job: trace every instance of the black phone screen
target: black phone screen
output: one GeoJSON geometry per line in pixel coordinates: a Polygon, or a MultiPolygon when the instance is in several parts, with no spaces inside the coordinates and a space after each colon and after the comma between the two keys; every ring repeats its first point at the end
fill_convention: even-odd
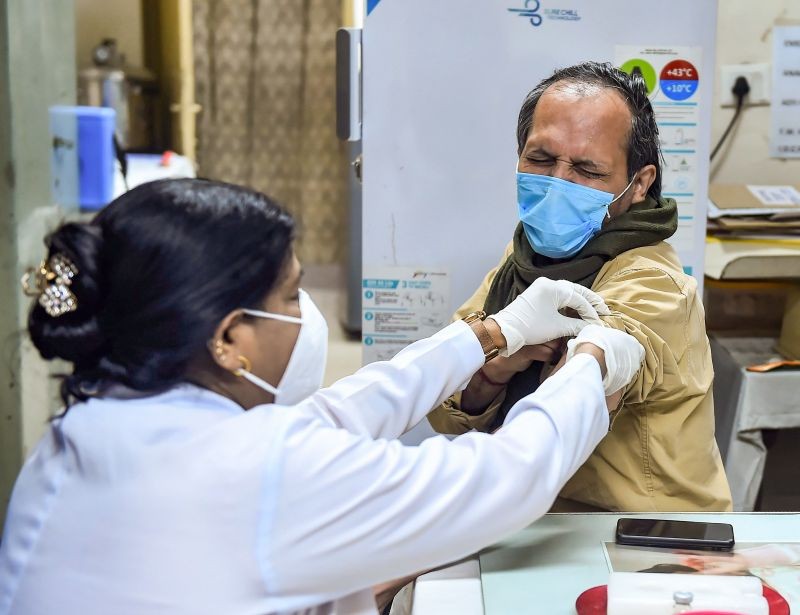
{"type": "Polygon", "coordinates": [[[731,524],[667,520],[624,518],[618,521],[617,528],[617,541],[623,544],[650,544],[656,546],[671,544],[693,545],[698,547],[728,549],[734,545],[733,530],[731,524]]]}

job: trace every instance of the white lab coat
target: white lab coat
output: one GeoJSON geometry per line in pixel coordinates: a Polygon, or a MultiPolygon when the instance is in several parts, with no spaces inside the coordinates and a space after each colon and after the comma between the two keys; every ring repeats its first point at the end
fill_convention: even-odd
{"type": "Polygon", "coordinates": [[[562,486],[607,432],[608,419],[597,361],[582,354],[514,408],[497,434],[470,433],[451,441],[440,436],[408,448],[395,439],[456,390],[463,387],[484,361],[479,342],[466,324],[457,322],[430,338],[411,345],[389,362],[372,364],[293,407],[265,405],[246,412],[231,401],[210,391],[186,385],[154,397],[135,399],[97,399],[71,407],[64,419],[56,420],[24,466],[14,490],[0,552],[0,615],[144,615],[156,613],[251,615],[288,612],[354,614],[376,613],[370,586],[461,558],[524,527],[547,510],[562,486]]]}

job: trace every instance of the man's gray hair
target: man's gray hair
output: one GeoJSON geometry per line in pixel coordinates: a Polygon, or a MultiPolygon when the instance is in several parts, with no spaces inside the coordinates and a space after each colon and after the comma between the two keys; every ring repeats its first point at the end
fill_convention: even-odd
{"type": "Polygon", "coordinates": [[[621,94],[631,113],[631,127],[628,137],[627,160],[627,172],[629,181],[637,171],[646,165],[653,164],[656,169],[656,177],[647,193],[657,200],[661,197],[662,180],[661,155],[657,125],[653,109],[649,99],[645,83],[640,74],[629,75],[608,63],[586,62],[558,70],[551,76],[543,80],[526,96],[519,114],[517,130],[518,154],[521,154],[533,123],[534,111],[542,95],[547,88],[559,82],[567,82],[578,85],[595,86],[615,89],[621,94]]]}

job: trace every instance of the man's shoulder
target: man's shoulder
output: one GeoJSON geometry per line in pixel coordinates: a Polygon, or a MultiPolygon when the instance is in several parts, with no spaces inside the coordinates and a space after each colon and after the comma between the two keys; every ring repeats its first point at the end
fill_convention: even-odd
{"type": "Polygon", "coordinates": [[[646,280],[658,280],[668,287],[673,286],[674,291],[689,296],[694,295],[697,287],[696,282],[684,269],[677,254],[672,246],[666,242],[662,241],[657,243],[632,249],[622,253],[605,264],[598,274],[592,288],[602,287],[616,279],[624,278],[628,282],[641,279],[644,284],[646,280]]]}

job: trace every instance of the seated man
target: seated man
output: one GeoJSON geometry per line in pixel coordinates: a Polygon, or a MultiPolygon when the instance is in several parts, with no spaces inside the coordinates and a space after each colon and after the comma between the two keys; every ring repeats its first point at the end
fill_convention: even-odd
{"type": "MultiPolygon", "coordinates": [[[[555,510],[684,511],[730,511],[731,497],[714,434],[713,371],[702,306],[694,279],[685,274],[674,250],[664,241],[677,229],[677,206],[674,200],[661,198],[661,168],[657,124],[643,81],[637,76],[630,76],[609,65],[591,62],[560,70],[529,92],[519,114],[517,187],[520,222],[499,267],[490,272],[479,289],[457,312],[456,319],[481,308],[491,313],[503,307],[540,276],[582,283],[603,296],[612,312],[603,322],[632,334],[646,347],[646,361],[637,378],[626,390],[607,436],[562,491],[555,510]]],[[[492,431],[518,399],[534,390],[560,356],[564,344],[526,347],[510,357],[497,357],[476,374],[462,394],[452,397],[428,416],[434,428],[443,433],[460,433],[473,429],[492,431]]]]}

